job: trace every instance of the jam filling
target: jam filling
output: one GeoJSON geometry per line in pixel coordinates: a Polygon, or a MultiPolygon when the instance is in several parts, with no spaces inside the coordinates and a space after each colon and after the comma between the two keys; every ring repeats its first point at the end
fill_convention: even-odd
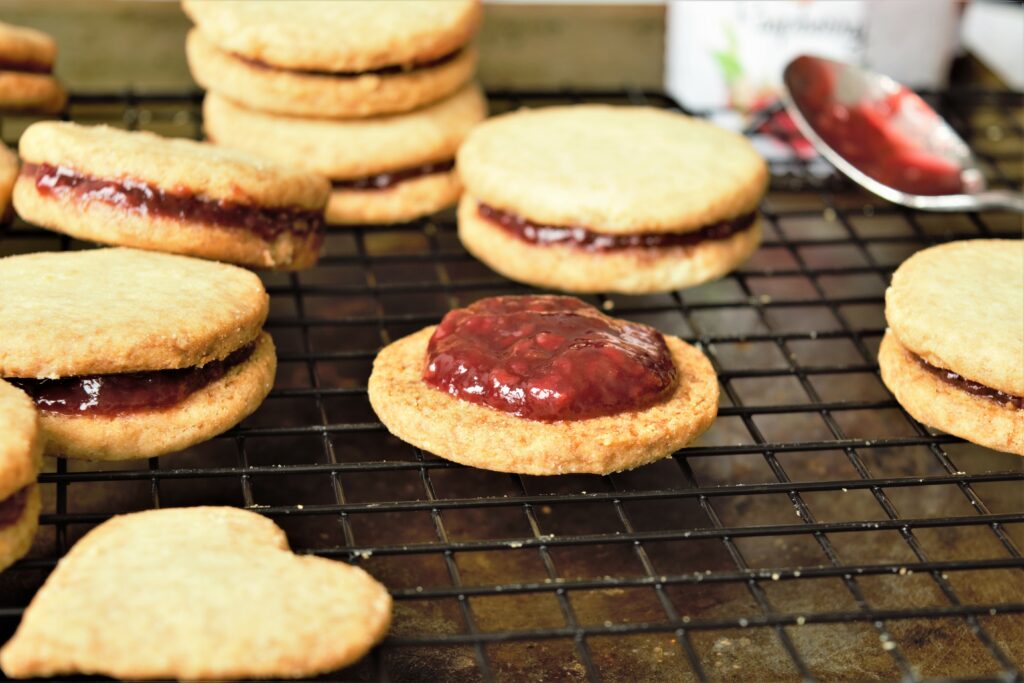
{"type": "Polygon", "coordinates": [[[609,251],[634,248],[664,248],[695,245],[705,241],[724,240],[751,228],[755,224],[756,212],[750,212],[734,218],[710,224],[693,231],[682,233],[647,233],[615,235],[595,232],[580,226],[555,226],[536,223],[522,216],[501,210],[480,202],[478,212],[481,217],[497,225],[523,241],[543,246],[561,244],[592,251],[609,251]]]}
{"type": "Polygon", "coordinates": [[[25,73],[42,74],[48,74],[52,73],[53,65],[51,64],[26,60],[22,61],[0,58],[0,71],[9,71],[25,73]]]}
{"type": "Polygon", "coordinates": [[[0,529],[11,525],[17,522],[20,518],[26,506],[29,492],[29,486],[25,486],[10,496],[0,502],[0,529]]]}
{"type": "Polygon", "coordinates": [[[406,65],[392,65],[376,69],[361,71],[331,71],[308,69],[293,69],[277,66],[261,60],[240,55],[235,52],[231,55],[253,67],[270,71],[275,71],[306,75],[347,78],[352,78],[367,75],[389,75],[407,73],[416,70],[439,66],[455,59],[461,52],[461,48],[435,59],[420,62],[416,62],[406,65]]]}
{"type": "Polygon", "coordinates": [[[43,196],[72,196],[80,201],[98,201],[141,214],[194,222],[213,224],[221,227],[247,230],[268,241],[286,233],[300,235],[322,233],[324,222],[322,212],[291,207],[277,208],[255,206],[222,199],[214,199],[187,192],[171,193],[145,183],[127,178],[116,180],[106,180],[85,175],[65,166],[25,163],[20,173],[25,177],[33,179],[37,190],[43,196]]]}
{"type": "Polygon", "coordinates": [[[968,379],[952,371],[932,365],[919,356],[913,354],[918,363],[925,369],[943,381],[961,390],[974,395],[990,399],[1005,406],[1014,408],[1018,410],[1024,409],[1024,397],[1012,395],[968,379]]]}
{"type": "Polygon", "coordinates": [[[350,180],[332,180],[332,186],[339,189],[360,190],[384,190],[389,189],[405,181],[428,175],[449,172],[455,167],[455,159],[430,163],[350,180]]]}
{"type": "Polygon", "coordinates": [[[255,346],[253,342],[229,355],[225,359],[208,363],[201,367],[131,373],[78,376],[55,379],[37,379],[7,378],[9,382],[25,391],[41,411],[71,416],[80,415],[114,416],[129,413],[163,409],[176,405],[200,389],[220,379],[232,368],[246,361],[251,355],[255,346]]]}
{"type": "Polygon", "coordinates": [[[448,312],[429,341],[423,379],[430,385],[460,399],[480,404],[523,418],[547,422],[593,418],[646,408],[664,399],[674,386],[678,372],[662,335],[650,326],[613,319],[573,296],[500,296],[481,300],[468,307],[448,312]]]}

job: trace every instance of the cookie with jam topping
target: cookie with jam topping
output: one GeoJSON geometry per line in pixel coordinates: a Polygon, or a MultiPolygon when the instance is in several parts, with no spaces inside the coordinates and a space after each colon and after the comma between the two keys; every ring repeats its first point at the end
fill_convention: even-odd
{"type": "Polygon", "coordinates": [[[183,7],[198,27],[188,35],[186,50],[191,72],[200,85],[247,107],[277,114],[332,118],[352,118],[404,112],[420,107],[453,93],[472,78],[477,59],[476,49],[470,44],[481,17],[480,0],[445,0],[313,2],[184,0],[183,7]]]}
{"type": "Polygon", "coordinates": [[[40,494],[36,481],[39,469],[43,445],[36,409],[28,396],[7,382],[0,380],[0,570],[4,569],[28,552],[36,533],[40,508],[40,494]]]}
{"type": "Polygon", "coordinates": [[[679,339],[644,325],[612,318],[574,297],[533,295],[488,298],[447,314],[437,327],[429,327],[382,348],[374,362],[368,386],[371,405],[391,434],[443,458],[482,469],[536,475],[576,473],[604,474],[634,468],[665,457],[694,440],[712,424],[718,409],[718,385],[715,372],[703,353],[679,339]]]}
{"type": "Polygon", "coordinates": [[[52,74],[57,51],[56,44],[50,36],[38,30],[0,22],[0,111],[26,111],[46,113],[58,112],[63,108],[67,98],[66,92],[52,74]]]}
{"type": "Polygon", "coordinates": [[[277,360],[272,339],[262,329],[268,310],[268,296],[259,278],[243,268],[185,257],[130,249],[100,249],[85,251],[20,255],[0,259],[0,376],[29,394],[39,411],[48,454],[95,460],[120,460],[158,456],[184,449],[226,431],[256,410],[272,388],[277,360]]]}
{"type": "Polygon", "coordinates": [[[454,154],[471,129],[487,116],[487,104],[478,86],[471,83],[446,99],[409,113],[339,121],[279,116],[247,109],[211,92],[204,101],[204,122],[206,134],[213,142],[312,170],[331,179],[332,189],[325,216],[331,224],[372,224],[402,222],[435,212],[457,201],[462,188],[454,169],[454,154]]]}
{"type": "Polygon", "coordinates": [[[645,107],[578,105],[519,111],[490,119],[475,129],[458,152],[457,169],[466,190],[459,207],[459,236],[471,253],[500,274],[527,284],[573,292],[661,292],[694,285],[726,275],[744,261],[757,247],[762,236],[756,207],[767,186],[767,166],[746,139],[709,123],[674,112],[645,107]]]}
{"type": "Polygon", "coordinates": [[[886,292],[885,313],[888,327],[879,351],[879,364],[883,381],[907,412],[920,422],[990,448],[1024,456],[1024,242],[1017,240],[980,240],[950,242],[917,252],[898,267],[886,292]]]}
{"type": "Polygon", "coordinates": [[[81,239],[114,245],[176,253],[256,267],[295,270],[315,265],[324,237],[323,213],[330,189],[326,179],[314,173],[282,165],[260,157],[191,140],[165,138],[149,132],[131,132],[104,126],[84,126],[68,122],[37,122],[22,134],[19,147],[23,164],[13,192],[14,207],[24,220],[81,239]]]}

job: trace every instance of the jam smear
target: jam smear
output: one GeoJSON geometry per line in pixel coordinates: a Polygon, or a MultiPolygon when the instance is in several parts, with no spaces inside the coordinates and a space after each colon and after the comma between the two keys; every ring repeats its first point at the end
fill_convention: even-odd
{"type": "Polygon", "coordinates": [[[355,179],[347,180],[332,180],[332,186],[339,189],[360,190],[384,190],[389,189],[405,181],[428,175],[449,172],[455,167],[455,159],[450,159],[439,162],[435,162],[355,179]]]}
{"type": "Polygon", "coordinates": [[[11,525],[17,522],[20,518],[26,506],[29,492],[29,486],[25,486],[5,499],[0,502],[0,529],[11,525]]]}
{"type": "Polygon", "coordinates": [[[82,202],[98,201],[141,214],[217,225],[221,227],[243,229],[270,241],[282,234],[304,235],[323,232],[324,220],[322,212],[291,207],[276,208],[255,206],[222,199],[213,199],[186,192],[171,193],[143,182],[127,178],[116,180],[106,180],[85,175],[65,166],[25,163],[21,172],[23,176],[33,179],[38,192],[45,196],[61,196],[72,195],[82,202]]]}
{"type": "Polygon", "coordinates": [[[144,372],[79,376],[54,379],[38,379],[8,378],[7,381],[22,389],[30,396],[41,411],[66,415],[91,415],[112,416],[136,412],[164,409],[175,405],[209,384],[220,379],[232,368],[246,361],[251,355],[255,346],[253,342],[229,355],[223,360],[211,362],[201,367],[144,372]]]}
{"type": "Polygon", "coordinates": [[[9,71],[25,73],[42,74],[52,74],[53,64],[26,60],[22,61],[0,58],[0,71],[9,71]]]}
{"type": "Polygon", "coordinates": [[[636,248],[663,248],[695,245],[710,240],[725,240],[752,227],[756,218],[756,212],[747,213],[735,218],[714,223],[689,232],[681,233],[646,233],[617,235],[594,232],[584,227],[574,226],[555,226],[536,223],[522,216],[481,203],[477,206],[480,217],[497,225],[523,241],[543,246],[560,244],[592,251],[609,251],[636,248]]]}
{"type": "Polygon", "coordinates": [[[361,71],[331,71],[308,69],[293,69],[277,66],[261,60],[240,55],[232,52],[233,57],[253,67],[266,70],[306,75],[346,78],[352,78],[367,75],[389,75],[412,72],[411,71],[439,66],[455,59],[462,52],[461,48],[452,52],[431,60],[416,62],[406,65],[392,65],[376,69],[361,71]]]}
{"type": "Polygon", "coordinates": [[[661,401],[674,387],[677,377],[676,367],[662,335],[650,326],[613,319],[580,300],[572,297],[536,295],[487,298],[446,315],[429,341],[423,378],[428,384],[460,399],[480,404],[523,418],[541,421],[579,420],[643,409],[661,401]]]}
{"type": "Polygon", "coordinates": [[[791,63],[791,89],[794,101],[808,122],[828,145],[859,170],[881,183],[904,192],[921,195],[937,195],[956,194],[967,191],[962,175],[963,167],[951,157],[933,151],[929,142],[923,139],[923,131],[930,130],[937,121],[937,115],[918,95],[901,85],[895,85],[893,91],[880,96],[870,95],[854,102],[845,102],[835,73],[829,66],[814,58],[800,58],[791,63]]]}
{"type": "Polygon", "coordinates": [[[916,354],[912,354],[922,367],[943,381],[965,392],[992,400],[1008,407],[1012,407],[1018,410],[1024,409],[1024,397],[1012,395],[968,379],[952,371],[932,365],[916,354]]]}

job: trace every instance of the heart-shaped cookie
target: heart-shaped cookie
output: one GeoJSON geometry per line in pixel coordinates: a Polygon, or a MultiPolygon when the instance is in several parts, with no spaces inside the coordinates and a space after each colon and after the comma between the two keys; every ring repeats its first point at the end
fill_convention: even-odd
{"type": "Polygon", "coordinates": [[[391,599],[385,588],[362,569],[322,558],[295,555],[289,550],[284,532],[269,520],[255,513],[224,506],[153,510],[116,517],[91,531],[63,558],[29,606],[14,637],[0,650],[0,666],[9,677],[28,677],[76,673],[101,674],[122,678],[232,679],[246,677],[301,677],[337,669],[360,659],[386,632],[390,621],[391,599]]]}

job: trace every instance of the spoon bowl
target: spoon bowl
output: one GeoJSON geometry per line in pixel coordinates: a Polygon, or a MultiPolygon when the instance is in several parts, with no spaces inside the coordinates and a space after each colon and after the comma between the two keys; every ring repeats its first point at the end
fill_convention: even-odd
{"type": "Polygon", "coordinates": [[[944,119],[919,96],[891,78],[841,62],[805,55],[794,59],[785,68],[783,76],[783,99],[787,110],[799,130],[830,163],[865,189],[889,201],[916,209],[939,211],[975,211],[985,209],[1007,209],[1024,213],[1024,193],[990,189],[969,148],[944,119]]]}

